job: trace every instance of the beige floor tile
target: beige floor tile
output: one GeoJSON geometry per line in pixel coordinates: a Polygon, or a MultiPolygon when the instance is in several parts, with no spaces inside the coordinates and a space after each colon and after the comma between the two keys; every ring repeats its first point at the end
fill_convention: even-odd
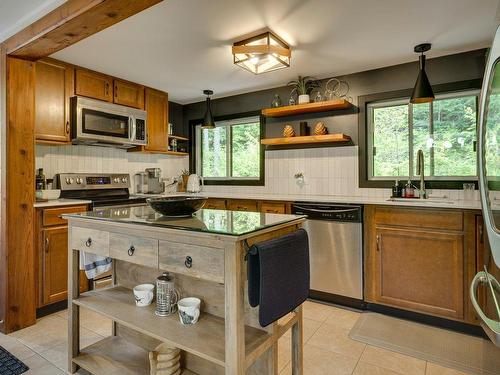
{"type": "Polygon", "coordinates": [[[304,318],[305,318],[321,322],[323,322],[334,312],[334,308],[328,305],[310,301],[306,301],[303,305],[303,314],[304,318]]]}
{"type": "Polygon", "coordinates": [[[80,325],[102,336],[106,337],[112,335],[112,321],[109,319],[88,309],[82,308],[80,311],[80,325]]]}
{"type": "Polygon", "coordinates": [[[0,333],[0,346],[1,346],[19,359],[23,360],[36,354],[33,350],[28,347],[20,342],[15,338],[0,333]]]}
{"type": "Polygon", "coordinates": [[[459,371],[453,369],[447,368],[437,364],[431,362],[427,362],[426,375],[469,375],[468,373],[459,371]]]}
{"type": "MultiPolygon", "coordinates": [[[[306,344],[304,348],[304,374],[311,375],[348,375],[352,374],[358,360],[331,352],[306,344]]],[[[286,366],[279,375],[291,375],[292,371],[291,362],[286,366]]]]}
{"type": "Polygon", "coordinates": [[[341,328],[351,330],[357,321],[361,315],[361,313],[347,309],[342,308],[332,307],[332,314],[326,319],[325,323],[341,328]]]}
{"type": "MultiPolygon", "coordinates": [[[[305,318],[303,320],[303,329],[304,343],[306,343],[318,329],[322,323],[317,321],[305,318]]],[[[284,334],[285,337],[291,337],[291,329],[284,334]]]]}
{"type": "Polygon", "coordinates": [[[399,373],[383,368],[362,362],[359,362],[356,367],[353,373],[353,375],[400,375],[399,373]]]}
{"type": "Polygon", "coordinates": [[[56,366],[60,369],[65,372],[67,371],[67,344],[63,344],[56,346],[38,354],[56,366]]]}
{"type": "Polygon", "coordinates": [[[360,359],[360,361],[397,372],[404,375],[425,375],[426,362],[422,360],[384,349],[368,345],[367,345],[360,359]]]}
{"type": "Polygon", "coordinates": [[[33,355],[35,356],[30,357],[23,361],[30,369],[25,375],[62,375],[65,373],[44,358],[38,355],[33,355]]]}
{"type": "Polygon", "coordinates": [[[353,340],[348,336],[349,330],[325,323],[323,323],[310,339],[307,343],[322,349],[341,354],[358,360],[361,356],[366,346],[366,344],[353,340]]]}

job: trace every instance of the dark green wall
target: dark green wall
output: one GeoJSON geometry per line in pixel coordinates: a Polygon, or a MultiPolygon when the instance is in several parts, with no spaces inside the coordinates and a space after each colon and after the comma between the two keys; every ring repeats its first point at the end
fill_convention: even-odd
{"type": "MultiPolygon", "coordinates": [[[[358,96],[390,91],[406,89],[413,87],[418,73],[417,55],[414,62],[403,64],[337,77],[348,82],[350,86],[350,94],[353,98],[353,103],[357,104],[358,96]]],[[[486,49],[467,52],[427,60],[427,74],[432,85],[473,79],[482,78],[485,65],[485,57],[486,49]]],[[[284,86],[276,88],[248,93],[212,100],[212,108],[214,116],[221,116],[244,112],[254,111],[269,107],[275,94],[279,94],[284,105],[288,102],[291,87],[284,86]]],[[[330,133],[342,132],[351,136],[356,145],[358,138],[358,114],[349,114],[344,116],[313,117],[309,115],[291,118],[283,118],[276,120],[270,119],[267,124],[267,137],[279,136],[285,123],[290,123],[298,128],[299,121],[307,121],[311,127],[318,121],[324,121],[328,128],[330,133]]],[[[183,106],[183,135],[189,135],[188,125],[190,120],[203,118],[205,107],[205,102],[199,102],[183,106]]],[[[314,72],[303,72],[304,75],[314,75],[314,72]]]]}

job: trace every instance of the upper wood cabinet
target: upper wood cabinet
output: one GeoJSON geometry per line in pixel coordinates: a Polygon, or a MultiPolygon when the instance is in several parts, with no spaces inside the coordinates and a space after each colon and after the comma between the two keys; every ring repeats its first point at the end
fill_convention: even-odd
{"type": "Polygon", "coordinates": [[[42,142],[47,142],[66,143],[70,142],[70,98],[73,94],[74,78],[74,68],[70,65],[54,60],[47,59],[37,61],[35,67],[35,140],[42,142]]]}
{"type": "Polygon", "coordinates": [[[144,109],[144,101],[145,91],[144,86],[118,79],[114,79],[113,92],[113,102],[117,104],[123,105],[140,109],[144,109]]]}
{"type": "Polygon", "coordinates": [[[156,151],[165,152],[168,148],[167,144],[168,132],[168,95],[165,93],[154,89],[146,88],[145,91],[145,108],[147,112],[148,143],[144,150],[154,152],[156,151]]]}
{"type": "Polygon", "coordinates": [[[76,68],[75,81],[75,91],[76,95],[88,97],[105,101],[113,102],[113,80],[110,76],[80,68],[76,68]]]}
{"type": "Polygon", "coordinates": [[[372,206],[366,206],[365,211],[365,299],[370,302],[456,320],[465,320],[466,275],[464,271],[467,258],[464,246],[464,235],[462,225],[462,212],[428,209],[391,208],[372,206]]]}

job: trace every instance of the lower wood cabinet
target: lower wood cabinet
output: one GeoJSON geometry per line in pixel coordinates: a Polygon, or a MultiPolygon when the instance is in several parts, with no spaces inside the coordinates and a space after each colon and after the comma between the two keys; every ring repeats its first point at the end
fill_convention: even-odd
{"type": "Polygon", "coordinates": [[[226,201],[227,200],[223,199],[210,198],[209,200],[208,198],[203,207],[205,209],[219,209],[223,210],[226,209],[226,201]]]}
{"type": "Polygon", "coordinates": [[[260,211],[264,213],[285,214],[287,211],[287,204],[284,202],[274,202],[263,201],[260,205],[260,211]]]}
{"type": "Polygon", "coordinates": [[[227,208],[228,210],[241,211],[246,211],[257,212],[258,210],[258,201],[254,200],[229,200],[227,204],[227,208]]]}
{"type": "MultiPolygon", "coordinates": [[[[57,212],[60,211],[59,214],[70,212],[82,212],[87,210],[86,206],[77,206],[73,207],[39,209],[36,213],[36,243],[39,261],[37,269],[38,277],[38,300],[37,307],[41,307],[67,299],[68,267],[68,228],[64,220],[47,220],[51,217],[58,217],[57,212]]],[[[84,292],[88,290],[88,281],[83,271],[80,272],[80,292],[84,292]]]]}
{"type": "Polygon", "coordinates": [[[464,217],[468,215],[460,210],[416,209],[376,206],[365,206],[365,299],[369,302],[460,321],[472,322],[467,291],[475,262],[474,255],[476,250],[465,238],[470,231],[474,234],[476,228],[468,228],[464,217]],[[410,217],[414,220],[403,220],[410,217]]]}

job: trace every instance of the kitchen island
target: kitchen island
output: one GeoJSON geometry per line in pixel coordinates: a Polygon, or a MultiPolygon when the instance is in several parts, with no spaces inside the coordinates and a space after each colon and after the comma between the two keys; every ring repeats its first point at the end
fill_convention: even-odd
{"type": "Polygon", "coordinates": [[[245,259],[246,246],[290,233],[301,227],[305,219],[301,216],[220,210],[200,210],[191,218],[165,218],[147,206],[132,207],[116,207],[96,212],[63,215],[68,220],[69,274],[68,296],[69,326],[68,356],[70,373],[74,373],[80,367],[94,374],[150,374],[148,353],[161,343],[181,349],[181,362],[184,374],[277,374],[278,339],[288,330],[292,331],[292,362],[293,374],[302,374],[302,306],[298,307],[284,318],[264,328],[258,322],[258,308],[251,308],[248,303],[247,274],[245,259]],[[164,270],[171,273],[182,297],[193,296],[202,299],[201,315],[198,323],[191,326],[182,326],[176,313],[165,318],[154,315],[155,303],[145,307],[136,307],[132,290],[134,286],[143,283],[153,283],[164,270]],[[113,258],[113,286],[80,294],[78,276],[80,251],[113,258]],[[84,349],[79,348],[79,314],[80,306],[92,310],[113,320],[113,335],[84,349]]]}

